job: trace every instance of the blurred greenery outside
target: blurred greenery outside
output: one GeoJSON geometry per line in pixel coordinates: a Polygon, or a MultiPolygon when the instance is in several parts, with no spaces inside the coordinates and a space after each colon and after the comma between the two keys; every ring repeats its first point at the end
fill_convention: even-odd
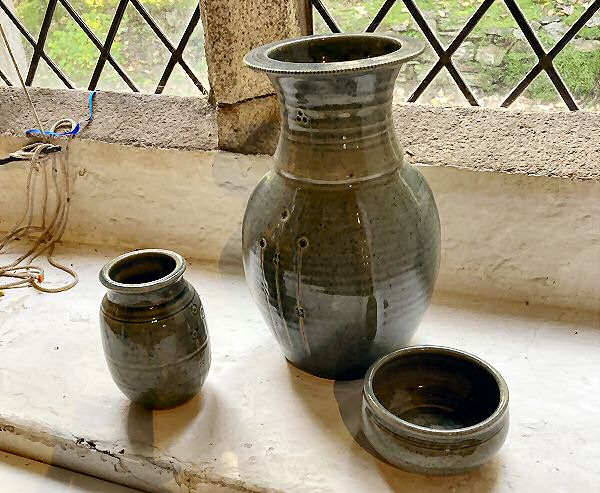
{"type": "MultiPolygon", "coordinates": [[[[476,96],[486,106],[497,106],[510,91],[536,63],[537,59],[502,0],[496,0],[492,6],[453,56],[453,61],[476,96]]],[[[170,54],[136,10],[129,3],[111,50],[112,55],[143,92],[154,92],[169,58],[170,54]]],[[[578,103],[584,109],[600,111],[600,16],[598,12],[555,59],[555,66],[578,103]]],[[[56,9],[45,46],[46,52],[78,87],[86,88],[100,53],[59,3],[56,9]]],[[[592,2],[592,0],[516,0],[545,49],[549,50],[592,2]]],[[[398,0],[377,30],[422,39],[428,47],[423,55],[402,67],[397,86],[398,97],[406,99],[438,59],[402,2],[398,0]]],[[[480,4],[482,0],[415,0],[428,23],[444,46],[448,46],[480,4]]],[[[176,46],[199,0],[143,0],[144,5],[170,40],[176,46]]],[[[322,0],[344,32],[364,31],[382,4],[384,0],[322,0]]],[[[119,0],[70,0],[73,6],[100,40],[104,41],[119,0]]],[[[565,108],[564,103],[543,71],[516,102],[515,107],[565,108]]],[[[468,104],[444,68],[418,101],[433,104],[468,104]]],[[[203,83],[208,88],[202,26],[199,22],[184,52],[184,58],[203,83]]],[[[48,0],[13,0],[16,13],[34,37],[38,35],[48,0]]],[[[179,95],[200,95],[199,91],[177,64],[164,92],[179,95]]],[[[130,91],[126,85],[107,62],[98,85],[99,89],[130,91]]],[[[63,87],[61,82],[42,60],[33,84],[48,87],[63,87]]],[[[318,14],[314,12],[315,33],[330,32],[318,14]]],[[[32,54],[32,47],[23,39],[23,47],[29,61],[32,54]]]]}
{"type": "MultiPolygon", "coordinates": [[[[537,62],[537,58],[503,1],[496,0],[452,58],[467,83],[483,105],[497,107],[508,94],[537,62]]],[[[586,25],[555,59],[554,65],[581,108],[600,112],[600,16],[597,12],[586,25]]],[[[591,0],[516,0],[545,50],[549,51],[592,2],[591,0]]],[[[402,68],[397,85],[399,98],[406,100],[438,58],[435,54],[401,0],[397,0],[376,32],[390,32],[423,40],[427,48],[422,56],[402,68]]],[[[470,17],[481,4],[481,0],[415,0],[433,32],[445,48],[449,45],[470,17]]],[[[323,0],[343,32],[363,32],[382,5],[382,0],[323,0]]],[[[542,72],[512,106],[519,108],[567,109],[546,73],[542,72]]],[[[431,104],[468,104],[444,68],[418,101],[431,104]]],[[[315,11],[314,17],[315,33],[331,32],[315,11]]]]}
{"type": "MultiPolygon", "coordinates": [[[[170,57],[169,52],[133,6],[129,3],[111,49],[111,54],[142,92],[154,92],[170,57]]],[[[99,51],[59,2],[51,23],[44,50],[78,88],[87,88],[99,56],[99,51]]],[[[176,47],[197,5],[198,0],[144,0],[143,4],[174,46],[176,47]]],[[[98,38],[104,42],[118,4],[118,0],[71,0],[71,4],[98,38]]],[[[203,84],[208,88],[202,26],[199,22],[184,51],[184,58],[203,84]]],[[[16,14],[35,38],[39,33],[48,0],[13,0],[16,14]]],[[[200,91],[180,67],[176,65],[163,93],[178,95],[199,95],[200,91]]],[[[130,90],[107,61],[97,88],[103,90],[130,90]]],[[[45,63],[41,61],[33,84],[39,86],[56,88],[65,87],[45,63]]],[[[31,59],[33,48],[23,39],[23,45],[27,60],[31,59]]]]}

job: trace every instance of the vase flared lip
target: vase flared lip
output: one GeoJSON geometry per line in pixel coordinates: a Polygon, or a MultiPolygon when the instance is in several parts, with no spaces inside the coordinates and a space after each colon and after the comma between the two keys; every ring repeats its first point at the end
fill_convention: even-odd
{"type": "Polygon", "coordinates": [[[274,74],[318,74],[341,73],[372,70],[377,68],[402,64],[415,58],[423,52],[424,44],[416,39],[385,34],[364,33],[354,34],[334,34],[306,36],[278,41],[255,48],[244,56],[244,63],[252,69],[274,74]]]}
{"type": "Polygon", "coordinates": [[[144,249],[129,252],[116,257],[105,265],[100,272],[99,277],[100,282],[111,291],[126,294],[136,294],[152,292],[169,286],[181,279],[187,267],[185,259],[179,254],[170,250],[156,249],[144,249]],[[147,269],[143,268],[145,263],[147,269]],[[126,273],[129,268],[129,274],[126,273]]]}

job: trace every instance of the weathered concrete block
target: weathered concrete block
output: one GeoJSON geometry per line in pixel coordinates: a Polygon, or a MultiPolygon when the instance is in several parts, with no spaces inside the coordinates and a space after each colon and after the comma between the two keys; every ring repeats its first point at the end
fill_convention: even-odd
{"type": "Polygon", "coordinates": [[[219,134],[218,143],[220,149],[249,154],[273,154],[279,137],[279,110],[276,96],[272,95],[229,105],[218,105],[218,118],[219,134]]]}
{"type": "Polygon", "coordinates": [[[243,65],[243,56],[254,47],[280,39],[299,36],[306,32],[306,16],[304,3],[299,0],[286,1],[282,0],[247,0],[240,4],[239,0],[200,0],[204,29],[206,56],[212,97],[216,102],[230,104],[244,100],[273,93],[273,89],[266,76],[252,71],[243,65]]]}
{"type": "Polygon", "coordinates": [[[449,166],[478,170],[591,180],[600,180],[600,115],[589,112],[543,112],[531,113],[511,110],[464,107],[445,108],[410,104],[395,104],[394,111],[396,130],[401,142],[413,162],[430,165],[449,166]]]}
{"type": "MultiPolygon", "coordinates": [[[[94,105],[94,121],[84,127],[77,138],[82,139],[137,146],[207,150],[217,149],[217,113],[206,97],[183,97],[135,93],[131,94],[102,91],[95,96],[94,105]]],[[[46,131],[56,121],[63,118],[70,118],[77,121],[85,121],[88,116],[88,91],[33,88],[28,90],[46,131]]],[[[0,87],[0,134],[19,136],[23,136],[25,130],[35,127],[35,119],[27,100],[21,89],[16,87],[6,88],[0,87]]]]}

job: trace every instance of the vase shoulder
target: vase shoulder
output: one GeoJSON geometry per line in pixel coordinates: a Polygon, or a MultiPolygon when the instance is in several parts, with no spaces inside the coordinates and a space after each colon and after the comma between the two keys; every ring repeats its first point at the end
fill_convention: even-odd
{"type": "Polygon", "coordinates": [[[108,317],[114,320],[135,323],[139,323],[168,318],[174,314],[184,310],[190,305],[196,294],[195,290],[188,281],[182,278],[175,284],[152,293],[108,293],[104,296],[101,307],[103,313],[108,317]]]}

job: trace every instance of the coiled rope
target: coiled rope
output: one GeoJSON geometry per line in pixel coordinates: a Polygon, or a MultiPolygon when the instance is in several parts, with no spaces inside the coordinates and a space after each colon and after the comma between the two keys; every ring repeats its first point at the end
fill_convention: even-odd
{"type": "MultiPolygon", "coordinates": [[[[0,254],[6,253],[6,247],[14,242],[23,239],[31,245],[28,250],[13,261],[5,265],[0,265],[0,280],[8,278],[7,282],[0,282],[0,290],[32,286],[41,292],[50,293],[64,292],[74,287],[78,282],[78,276],[75,270],[60,263],[52,257],[57,243],[61,240],[67,226],[70,204],[70,186],[69,167],[67,159],[68,148],[64,148],[57,154],[44,154],[48,149],[56,146],[47,142],[48,137],[60,137],[77,135],[81,128],[81,123],[68,119],[61,119],[52,126],[50,132],[44,130],[3,28],[0,23],[0,33],[6,46],[22,87],[35,117],[38,129],[28,130],[25,135],[40,135],[43,140],[26,146],[9,155],[13,158],[30,162],[26,185],[25,205],[21,216],[11,231],[0,239],[0,254]],[[44,287],[44,269],[32,262],[44,254],[51,266],[68,274],[71,278],[70,282],[57,287],[44,287]],[[38,225],[34,224],[36,205],[36,185],[41,175],[42,182],[41,219],[38,225]],[[54,210],[48,211],[50,200],[54,202],[54,210]],[[57,130],[66,127],[67,131],[57,134],[57,130]]],[[[93,119],[92,106],[95,92],[91,92],[89,97],[90,113],[87,124],[93,119]]]]}

